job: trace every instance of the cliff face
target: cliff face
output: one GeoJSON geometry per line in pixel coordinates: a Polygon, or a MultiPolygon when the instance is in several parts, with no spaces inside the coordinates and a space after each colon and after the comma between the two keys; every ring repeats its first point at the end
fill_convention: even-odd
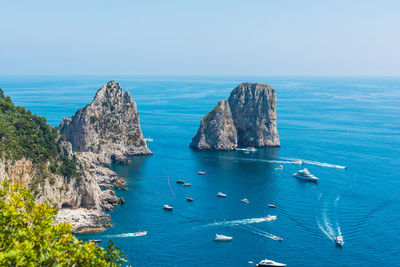
{"type": "Polygon", "coordinates": [[[129,155],[141,155],[152,154],[147,146],[140,128],[139,116],[137,111],[136,104],[132,99],[128,91],[124,93],[119,84],[114,81],[110,81],[97,91],[96,95],[92,103],[83,108],[79,109],[72,118],[64,118],[59,127],[61,133],[65,134],[67,141],[71,142],[74,151],[83,152],[92,152],[93,160],[97,160],[99,164],[109,165],[113,161],[120,163],[126,163],[129,155]]]}
{"type": "Polygon", "coordinates": [[[217,106],[202,119],[199,128],[190,145],[191,148],[199,150],[234,150],[237,146],[242,147],[253,147],[276,146],[280,145],[277,129],[277,123],[276,104],[277,100],[275,92],[271,86],[265,84],[249,83],[244,83],[237,86],[231,93],[229,99],[220,101],[217,106]]]}

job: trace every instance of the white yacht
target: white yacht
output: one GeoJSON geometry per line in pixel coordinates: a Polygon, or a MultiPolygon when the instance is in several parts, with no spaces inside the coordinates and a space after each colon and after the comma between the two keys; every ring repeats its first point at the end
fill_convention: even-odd
{"type": "Polygon", "coordinates": [[[281,263],[266,259],[265,259],[261,261],[255,266],[261,267],[266,266],[278,266],[282,267],[287,265],[286,264],[281,263]]]}
{"type": "Polygon", "coordinates": [[[344,241],[342,236],[338,236],[334,237],[334,239],[336,246],[341,247],[344,245],[344,241]]]}
{"type": "Polygon", "coordinates": [[[215,234],[217,235],[216,236],[214,240],[217,241],[230,241],[234,238],[233,237],[222,235],[215,234]]]}
{"type": "Polygon", "coordinates": [[[311,181],[315,181],[316,183],[319,179],[310,173],[307,169],[302,169],[304,170],[300,170],[293,174],[294,177],[301,179],[311,181]]]}
{"type": "Polygon", "coordinates": [[[223,192],[218,192],[217,195],[217,197],[223,198],[227,197],[227,195],[222,193],[223,192]]]}
{"type": "Polygon", "coordinates": [[[242,201],[241,202],[245,203],[245,204],[249,203],[249,200],[245,198],[240,200],[242,201]]]}
{"type": "Polygon", "coordinates": [[[164,205],[163,208],[165,210],[172,211],[173,209],[173,207],[168,205],[164,205]]]}

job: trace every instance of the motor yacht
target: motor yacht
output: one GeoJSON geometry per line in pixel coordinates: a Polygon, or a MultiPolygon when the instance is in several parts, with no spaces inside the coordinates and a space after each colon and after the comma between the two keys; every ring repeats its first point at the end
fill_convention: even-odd
{"type": "Polygon", "coordinates": [[[342,236],[338,236],[334,237],[334,239],[336,246],[341,247],[344,245],[344,241],[342,236]]]}
{"type": "Polygon", "coordinates": [[[172,211],[173,209],[173,207],[168,205],[164,205],[163,208],[165,210],[172,211]]]}
{"type": "Polygon", "coordinates": [[[216,234],[216,237],[213,239],[216,241],[230,241],[234,238],[233,237],[222,235],[220,235],[216,234]]]}
{"type": "Polygon", "coordinates": [[[223,198],[227,197],[227,195],[222,193],[223,192],[218,192],[217,195],[217,197],[223,198]]]}
{"type": "Polygon", "coordinates": [[[282,267],[287,265],[282,263],[281,263],[266,259],[265,259],[261,261],[255,265],[259,267],[268,266],[277,266],[282,267]]]}
{"type": "Polygon", "coordinates": [[[319,179],[310,173],[307,169],[302,169],[304,170],[300,170],[293,174],[294,177],[305,180],[317,182],[319,179]]]}

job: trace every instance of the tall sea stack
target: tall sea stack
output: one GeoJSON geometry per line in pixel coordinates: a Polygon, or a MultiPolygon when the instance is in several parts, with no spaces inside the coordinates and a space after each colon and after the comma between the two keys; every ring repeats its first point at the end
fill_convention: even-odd
{"type": "Polygon", "coordinates": [[[146,144],[140,127],[139,116],[137,111],[136,104],[132,99],[128,91],[124,92],[118,83],[114,81],[110,81],[97,91],[96,95],[92,103],[78,110],[72,118],[64,118],[60,125],[60,131],[72,145],[73,151],[84,152],[91,152],[96,155],[97,159],[100,164],[109,164],[113,161],[120,163],[125,163],[130,155],[142,155],[151,154],[146,144]]]}
{"type": "Polygon", "coordinates": [[[250,83],[242,83],[232,91],[228,100],[223,100],[201,120],[200,126],[190,145],[191,148],[198,150],[233,150],[237,147],[253,147],[280,146],[279,138],[277,128],[277,121],[276,106],[277,98],[274,89],[270,86],[266,84],[250,83]]]}

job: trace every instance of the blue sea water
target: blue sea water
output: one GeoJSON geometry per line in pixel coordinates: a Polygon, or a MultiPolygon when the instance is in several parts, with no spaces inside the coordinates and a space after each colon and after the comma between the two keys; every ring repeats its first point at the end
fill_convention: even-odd
{"type": "Polygon", "coordinates": [[[40,115],[45,116],[51,125],[58,125],[63,117],[72,115],[78,109],[91,101],[97,89],[112,78],[119,81],[124,89],[128,89],[137,103],[144,135],[155,140],[147,144],[155,155],[134,157],[130,164],[110,167],[127,180],[129,190],[116,193],[126,199],[125,204],[116,208],[111,214],[114,226],[101,233],[79,236],[83,239],[103,239],[102,246],[111,238],[127,255],[131,266],[254,266],[247,261],[257,262],[265,258],[286,263],[290,266],[400,266],[400,82],[399,78],[335,77],[112,77],[1,76],[0,87],[19,105],[25,106],[40,115]],[[200,119],[222,99],[228,98],[230,92],[239,82],[263,82],[271,84],[277,93],[278,127],[281,143],[281,148],[264,148],[248,155],[241,151],[225,152],[198,152],[190,150],[188,146],[199,125],[200,119]],[[290,175],[304,166],[321,179],[317,184],[297,180],[290,175]],[[216,233],[233,236],[233,241],[228,243],[213,242],[216,233]],[[332,237],[342,235],[345,243],[342,249],[335,247],[332,237]],[[179,179],[192,183],[192,187],[183,187],[174,182],[179,179]],[[173,213],[162,210],[164,203],[174,206],[173,213]],[[147,236],[133,237],[130,233],[148,231],[147,236]],[[263,219],[266,215],[277,215],[277,220],[269,221],[263,219]],[[219,190],[229,196],[224,199],[215,197],[219,190]],[[300,166],[290,163],[297,158],[305,162],[300,166]],[[283,242],[272,240],[273,235],[283,237],[283,242]],[[193,197],[195,202],[186,202],[185,196],[193,197]],[[268,208],[269,202],[278,205],[276,209],[268,208]],[[241,198],[248,198],[251,203],[243,204],[241,198]],[[199,170],[206,171],[207,175],[196,175],[199,170]],[[284,170],[276,169],[281,164],[284,170]]]}

